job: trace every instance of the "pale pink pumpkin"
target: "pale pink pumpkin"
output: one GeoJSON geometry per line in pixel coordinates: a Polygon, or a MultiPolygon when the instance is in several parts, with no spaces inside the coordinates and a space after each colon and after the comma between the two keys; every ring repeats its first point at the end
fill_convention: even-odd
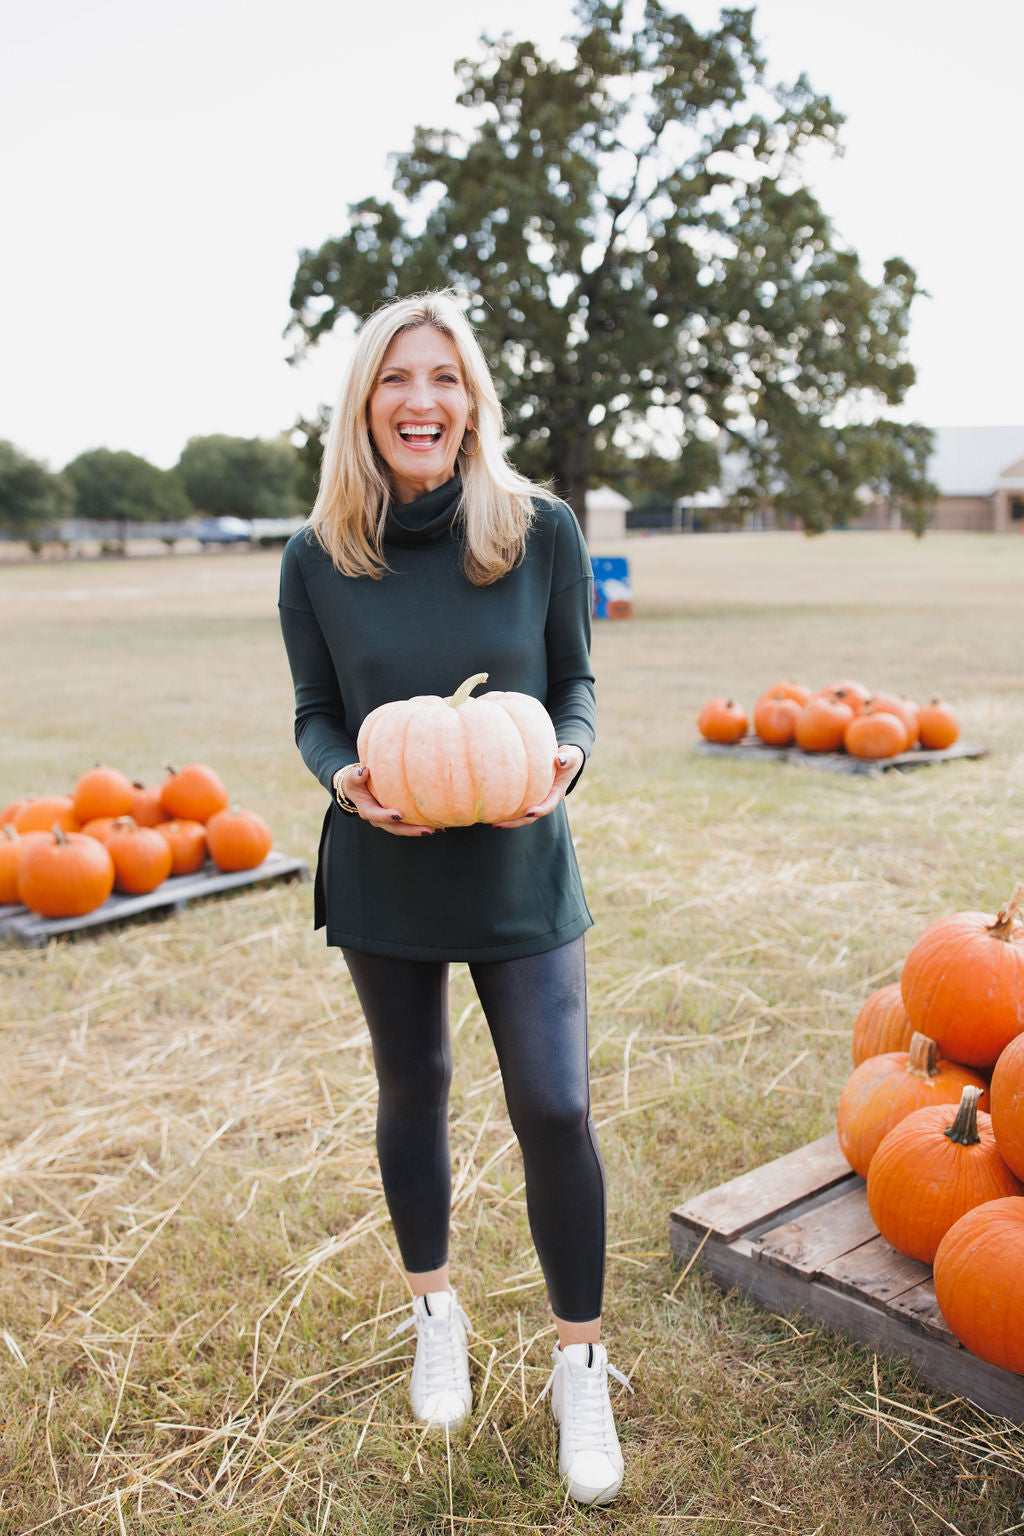
{"type": "Polygon", "coordinates": [[[467,679],[451,697],[421,696],[380,705],[364,719],[356,740],[360,759],[368,767],[371,790],[381,805],[397,809],[405,822],[440,827],[454,827],[511,820],[547,797],[554,779],[557,741],[552,721],[538,699],[522,693],[494,691],[473,699],[470,692],[488,677],[483,672],[467,679]]]}

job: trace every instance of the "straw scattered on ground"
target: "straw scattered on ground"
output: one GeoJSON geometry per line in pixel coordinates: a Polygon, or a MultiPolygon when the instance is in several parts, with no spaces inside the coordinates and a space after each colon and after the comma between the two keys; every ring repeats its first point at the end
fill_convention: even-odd
{"type": "MultiPolygon", "coordinates": [[[[452,1099],[453,1273],[475,1327],[472,1424],[448,1438],[423,1432],[407,1406],[410,1333],[392,1334],[409,1304],[375,1169],[375,1087],[365,1025],[341,963],[310,930],[310,886],[283,883],[43,951],[0,950],[0,1532],[558,1532],[603,1526],[624,1532],[993,1533],[1024,1529],[1022,1430],[921,1388],[905,1368],[713,1289],[698,1264],[684,1276],[668,1262],[667,1212],[688,1196],[830,1130],[859,1002],[888,979],[924,923],[953,905],[994,909],[1020,873],[1024,698],[1013,646],[1024,542],[980,540],[954,544],[826,540],[632,542],[637,617],[595,635],[603,739],[571,809],[596,927],[588,940],[594,1106],[609,1176],[608,1347],[635,1389],[616,1398],[627,1464],[626,1490],[609,1512],[566,1505],[552,1474],[557,1439],[544,1399],[553,1335],[526,1220],[522,1175],[485,1022],[463,967],[452,972],[456,1075],[452,1099]],[[701,758],[691,752],[697,706],[721,686],[744,694],[794,671],[817,680],[852,673],[919,693],[941,685],[994,753],[979,763],[863,780],[701,758]]],[[[11,676],[19,727],[9,792],[65,785],[99,755],[149,778],[166,758],[215,760],[237,795],[272,820],[280,847],[313,858],[323,801],[291,745],[289,688],[276,630],[271,557],[237,556],[0,571],[0,625],[18,652],[11,676]],[[50,604],[6,599],[43,590],[101,593],[50,604]]]]}

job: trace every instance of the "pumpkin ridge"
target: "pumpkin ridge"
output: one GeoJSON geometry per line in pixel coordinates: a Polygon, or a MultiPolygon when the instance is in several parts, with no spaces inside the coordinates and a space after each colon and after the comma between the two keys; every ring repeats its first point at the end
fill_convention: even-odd
{"type": "Polygon", "coordinates": [[[378,769],[375,778],[372,769],[370,775],[372,791],[380,804],[385,807],[394,807],[405,820],[414,820],[415,807],[409,795],[406,780],[400,769],[406,736],[412,716],[411,707],[404,710],[383,707],[375,720],[368,716],[369,728],[361,727],[360,736],[363,741],[361,760],[368,764],[372,759],[378,769]],[[366,736],[362,739],[362,731],[366,729],[366,736]]]}
{"type": "MultiPolygon", "coordinates": [[[[423,797],[417,794],[410,783],[408,765],[410,757],[426,745],[423,733],[419,728],[414,736],[412,727],[420,725],[417,714],[409,708],[402,722],[400,750],[397,754],[395,769],[405,799],[414,810],[419,821],[425,824],[432,824],[432,820],[423,797]]],[[[405,810],[401,807],[403,819],[409,819],[405,810]]]]}
{"type": "Polygon", "coordinates": [[[505,819],[521,802],[527,783],[527,769],[522,738],[510,715],[498,706],[490,704],[486,696],[478,701],[469,701],[477,708],[464,710],[464,729],[467,741],[467,751],[475,781],[479,787],[478,819],[488,823],[505,819]],[[495,752],[494,745],[496,736],[501,744],[495,752]]]}

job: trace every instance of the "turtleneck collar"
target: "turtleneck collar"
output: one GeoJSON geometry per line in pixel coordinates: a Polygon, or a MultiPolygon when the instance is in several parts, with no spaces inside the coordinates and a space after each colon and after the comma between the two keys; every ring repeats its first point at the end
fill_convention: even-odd
{"type": "Polygon", "coordinates": [[[384,537],[386,542],[409,545],[436,541],[448,535],[462,494],[461,478],[457,474],[442,485],[403,505],[389,505],[384,537]]]}

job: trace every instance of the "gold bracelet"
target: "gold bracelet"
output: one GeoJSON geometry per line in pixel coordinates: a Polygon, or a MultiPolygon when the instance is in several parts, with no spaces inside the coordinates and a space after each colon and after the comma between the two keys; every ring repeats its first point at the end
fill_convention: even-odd
{"type": "Polygon", "coordinates": [[[358,815],[358,808],[344,793],[342,786],[344,773],[350,768],[358,769],[362,766],[358,762],[348,764],[336,771],[332,778],[335,799],[340,808],[347,814],[358,815]]]}

